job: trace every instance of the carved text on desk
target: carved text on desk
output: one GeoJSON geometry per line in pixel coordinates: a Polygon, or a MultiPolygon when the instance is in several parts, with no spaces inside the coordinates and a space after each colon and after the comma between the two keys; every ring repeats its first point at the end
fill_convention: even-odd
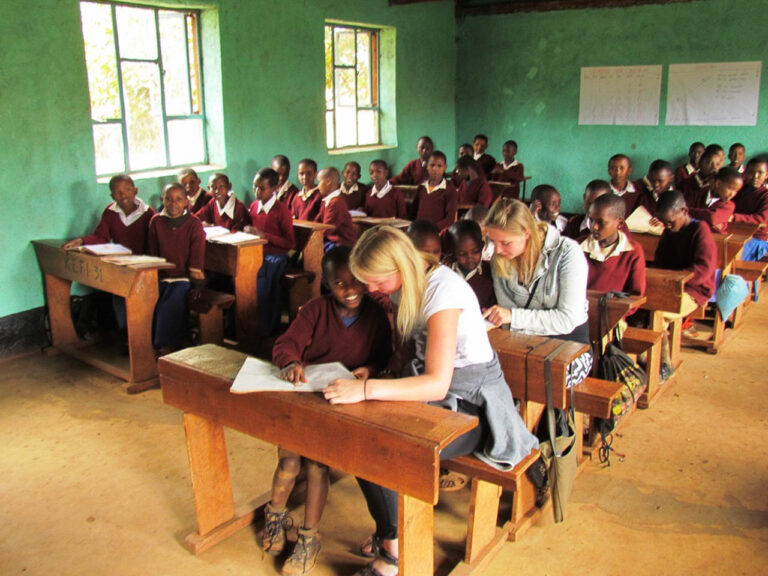
{"type": "Polygon", "coordinates": [[[83,284],[96,283],[100,284],[104,282],[103,275],[103,269],[100,263],[84,261],[83,259],[77,258],[67,255],[65,262],[65,271],[81,278],[83,284]]]}

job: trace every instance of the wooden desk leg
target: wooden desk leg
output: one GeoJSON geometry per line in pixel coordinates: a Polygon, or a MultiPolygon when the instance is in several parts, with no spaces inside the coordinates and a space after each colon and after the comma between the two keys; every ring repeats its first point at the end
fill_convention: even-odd
{"type": "Polygon", "coordinates": [[[238,342],[241,348],[246,351],[253,351],[258,341],[258,312],[257,279],[258,272],[262,265],[263,259],[261,247],[257,251],[253,251],[254,256],[247,258],[242,255],[238,256],[237,270],[234,278],[235,292],[236,333],[238,342]]]}
{"type": "Polygon", "coordinates": [[[53,346],[60,346],[75,345],[79,340],[72,321],[70,294],[71,294],[71,281],[46,274],[44,276],[51,333],[53,346]]]}
{"type": "Polygon", "coordinates": [[[427,575],[432,576],[434,572],[434,509],[431,503],[421,501],[407,495],[399,494],[398,530],[399,538],[399,575],[406,576],[427,575]]]}
{"type": "Polygon", "coordinates": [[[129,385],[126,390],[130,393],[138,393],[157,385],[158,381],[157,365],[152,344],[152,327],[154,311],[158,298],[159,292],[157,274],[141,274],[137,279],[129,295],[126,299],[126,311],[127,331],[130,362],[130,372],[129,385]]]}
{"type": "Polygon", "coordinates": [[[659,384],[661,361],[661,349],[662,343],[658,342],[646,351],[646,372],[648,380],[646,391],[640,397],[637,404],[639,408],[648,408],[650,405],[650,401],[656,394],[659,384]]]}
{"type": "Polygon", "coordinates": [[[677,368],[681,362],[680,358],[682,338],[682,318],[670,322],[669,327],[669,335],[670,357],[673,368],[677,368]]]}
{"type": "MultiPolygon", "coordinates": [[[[474,478],[472,482],[467,539],[464,561],[469,565],[480,557],[497,536],[497,519],[500,499],[502,492],[501,486],[474,478]]],[[[501,539],[503,543],[506,539],[506,533],[501,539]]]]}

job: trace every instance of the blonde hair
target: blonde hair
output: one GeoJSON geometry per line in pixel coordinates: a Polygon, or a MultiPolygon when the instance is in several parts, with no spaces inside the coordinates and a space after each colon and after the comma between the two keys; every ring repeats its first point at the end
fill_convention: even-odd
{"type": "Polygon", "coordinates": [[[404,340],[411,335],[422,316],[422,309],[426,285],[425,258],[416,248],[405,233],[395,227],[383,225],[374,227],[366,231],[358,240],[350,256],[350,269],[354,276],[363,282],[372,277],[383,277],[399,273],[401,277],[401,299],[397,310],[396,325],[399,333],[404,340]]]}
{"type": "Polygon", "coordinates": [[[528,239],[522,254],[512,259],[505,258],[494,254],[493,264],[496,271],[502,278],[510,278],[513,270],[516,274],[519,282],[527,285],[532,281],[538,260],[541,253],[546,235],[548,224],[544,222],[536,222],[528,207],[524,203],[514,199],[501,197],[491,207],[483,223],[485,227],[498,229],[510,235],[521,236],[528,234],[528,239]]]}

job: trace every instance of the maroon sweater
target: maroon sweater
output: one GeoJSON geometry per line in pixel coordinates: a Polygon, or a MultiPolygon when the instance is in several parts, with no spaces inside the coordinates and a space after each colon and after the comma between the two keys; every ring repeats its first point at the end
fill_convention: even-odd
{"type": "Polygon", "coordinates": [[[292,201],[291,210],[293,218],[301,220],[315,221],[320,209],[320,204],[322,199],[318,191],[315,191],[306,201],[301,197],[300,192],[296,193],[292,201]]]}
{"type": "Polygon", "coordinates": [[[687,180],[692,177],[695,171],[690,173],[686,170],[687,163],[676,168],[674,178],[675,185],[679,190],[683,183],[687,180]]]}
{"type": "Polygon", "coordinates": [[[406,206],[402,191],[398,188],[394,187],[382,198],[372,195],[373,188],[367,193],[365,201],[365,211],[370,217],[381,218],[392,218],[407,219],[408,215],[406,206]]]}
{"type": "Polygon", "coordinates": [[[390,179],[390,182],[394,185],[398,184],[409,185],[418,185],[428,179],[428,174],[426,168],[426,163],[419,158],[415,158],[407,163],[400,174],[390,179]]]}
{"type": "Polygon", "coordinates": [[[691,216],[708,224],[713,232],[723,234],[727,232],[728,223],[730,218],[734,213],[735,205],[733,201],[726,201],[718,200],[708,207],[688,209],[691,216]]]}
{"type": "Polygon", "coordinates": [[[295,248],[295,237],[290,210],[279,200],[277,200],[268,213],[258,211],[258,201],[253,202],[250,207],[250,217],[252,224],[263,232],[268,243],[264,248],[264,252],[268,254],[284,254],[295,248]]]}
{"type": "MultiPolygon", "coordinates": [[[[475,293],[482,310],[489,308],[497,304],[493,283],[490,264],[488,261],[481,261],[482,274],[475,273],[469,280],[465,279],[475,293]]],[[[463,276],[462,272],[457,272],[463,276]]]]}
{"type": "Polygon", "coordinates": [[[304,365],[334,362],[341,362],[350,370],[365,366],[373,366],[376,371],[385,368],[391,353],[391,329],[385,311],[365,294],[358,310],[359,316],[348,328],[343,322],[338,311],[338,305],[331,294],[312,299],[300,309],[298,314],[285,333],[275,341],[272,354],[274,364],[282,368],[293,362],[298,362],[304,365]]]}
{"type": "Polygon", "coordinates": [[[342,191],[342,196],[346,203],[349,210],[363,210],[365,201],[369,188],[368,186],[358,181],[357,185],[358,187],[356,191],[349,194],[347,194],[342,191]]]}
{"type": "Polygon", "coordinates": [[[700,208],[706,208],[706,199],[709,193],[712,189],[713,183],[712,179],[708,179],[700,185],[698,178],[693,175],[690,178],[684,181],[680,188],[689,209],[700,208]]]}
{"type": "Polygon", "coordinates": [[[692,219],[691,223],[677,232],[671,232],[665,228],[658,244],[654,261],[656,267],[676,270],[685,269],[690,269],[694,274],[693,278],[686,283],[685,290],[700,306],[704,306],[715,292],[715,275],[717,256],[717,248],[713,237],[708,225],[692,219]]]}
{"type": "Polygon", "coordinates": [[[198,197],[194,204],[189,207],[190,213],[194,214],[201,210],[213,199],[212,195],[203,189],[201,189],[201,192],[198,197]]]}
{"type": "Polygon", "coordinates": [[[202,209],[194,214],[200,221],[227,228],[231,231],[242,231],[245,226],[250,224],[247,207],[239,199],[235,198],[235,203],[234,218],[230,218],[228,215],[220,213],[218,203],[213,197],[202,209]]]}
{"type": "Polygon", "coordinates": [[[483,171],[486,177],[486,178],[490,178],[491,173],[496,165],[496,161],[494,157],[484,152],[481,157],[476,160],[477,164],[483,171]]]}
{"type": "Polygon", "coordinates": [[[604,292],[618,291],[641,296],[645,294],[646,284],[645,258],[643,249],[637,242],[630,240],[634,250],[622,252],[601,262],[593,259],[585,252],[588,264],[588,281],[587,288],[604,292]]]}
{"type": "MultiPolygon", "coordinates": [[[[757,190],[751,186],[744,186],[737,194],[734,198],[735,209],[734,218],[734,222],[744,222],[754,224],[762,224],[768,227],[768,186],[765,185],[757,190]]],[[[762,241],[768,240],[768,228],[764,227],[758,230],[752,237],[762,241]]]]}
{"type": "Polygon", "coordinates": [[[107,207],[103,212],[99,223],[92,234],[83,237],[83,244],[97,244],[113,242],[129,248],[133,254],[147,254],[147,241],[149,225],[151,220],[155,213],[150,206],[141,217],[129,226],[125,226],[121,220],[120,215],[107,207]]]}
{"type": "Polygon", "coordinates": [[[201,221],[196,217],[188,213],[174,221],[162,214],[156,214],[151,220],[149,230],[149,254],[162,257],[176,266],[172,269],[159,270],[159,279],[189,277],[189,269],[193,268],[203,271],[205,256],[205,235],[201,221]]]}
{"type": "Polygon", "coordinates": [[[291,184],[285,192],[280,196],[278,198],[290,212],[294,196],[298,193],[298,189],[295,185],[291,184]]]}
{"type": "Polygon", "coordinates": [[[425,185],[419,185],[414,201],[416,208],[416,215],[415,219],[425,219],[434,222],[440,230],[446,229],[456,220],[458,201],[458,193],[452,182],[446,180],[446,188],[435,191],[431,193],[427,193],[427,189],[425,185]]]}
{"type": "Polygon", "coordinates": [[[458,193],[458,204],[481,204],[489,208],[493,198],[490,186],[484,175],[480,175],[475,180],[467,181],[463,181],[459,184],[458,193]]]}
{"type": "Polygon", "coordinates": [[[576,214],[571,216],[566,225],[562,233],[562,235],[575,240],[579,243],[583,242],[590,234],[590,229],[585,229],[581,230],[580,228],[586,216],[585,214],[576,214]]]}
{"type": "Polygon", "coordinates": [[[524,179],[524,165],[518,162],[518,164],[505,170],[502,163],[497,163],[491,173],[490,180],[495,181],[519,185],[524,179]]]}
{"type": "Polygon", "coordinates": [[[353,247],[357,239],[357,232],[344,199],[340,196],[332,199],[329,203],[321,202],[320,209],[316,221],[326,224],[334,226],[334,230],[326,230],[324,233],[325,240],[339,245],[353,247]]]}

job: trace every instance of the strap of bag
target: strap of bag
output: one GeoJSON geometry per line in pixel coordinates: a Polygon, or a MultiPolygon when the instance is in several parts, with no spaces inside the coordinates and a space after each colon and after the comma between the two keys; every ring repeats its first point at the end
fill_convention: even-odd
{"type": "Polygon", "coordinates": [[[531,303],[541,278],[538,278],[534,283],[529,294],[528,298],[524,307],[524,309],[528,309],[531,303]]]}
{"type": "Polygon", "coordinates": [[[554,456],[558,458],[562,456],[562,452],[558,452],[556,444],[555,422],[555,418],[553,402],[552,377],[552,371],[551,367],[552,361],[570,342],[563,341],[551,352],[546,357],[544,363],[545,384],[547,405],[548,429],[549,440],[551,444],[554,456]]]}

